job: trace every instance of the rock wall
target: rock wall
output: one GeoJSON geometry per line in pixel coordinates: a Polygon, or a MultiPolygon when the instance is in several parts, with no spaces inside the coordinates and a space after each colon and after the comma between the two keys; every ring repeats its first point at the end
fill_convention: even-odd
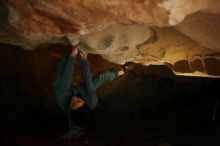
{"type": "Polygon", "coordinates": [[[208,48],[216,52],[220,52],[220,28],[219,30],[220,24],[220,14],[213,14],[202,12],[197,12],[195,13],[190,15],[185,18],[184,21],[180,22],[179,24],[175,26],[175,29],[190,37],[191,39],[195,41],[201,46],[207,47],[208,48]]]}
{"type": "Polygon", "coordinates": [[[137,57],[134,61],[148,66],[152,64],[155,65],[164,64],[171,68],[175,74],[179,75],[190,76],[216,77],[220,77],[220,70],[218,66],[220,65],[220,53],[205,47],[202,47],[195,42],[193,40],[172,28],[157,28],[157,36],[158,38],[156,42],[147,45],[139,49],[142,55],[137,57]]]}
{"type": "Polygon", "coordinates": [[[220,33],[220,2],[216,0],[202,0],[198,1],[190,0],[126,0],[89,0],[85,1],[79,0],[68,0],[64,2],[59,0],[43,0],[39,1],[29,0],[22,0],[18,1],[14,0],[0,0],[0,21],[1,19],[0,41],[4,43],[20,46],[26,50],[33,50],[37,48],[59,44],[65,45],[80,42],[87,46],[89,53],[100,54],[103,58],[115,63],[122,64],[127,61],[132,61],[146,65],[168,65],[177,75],[213,77],[219,77],[220,73],[219,67],[220,38],[218,34],[220,33]]]}
{"type": "Polygon", "coordinates": [[[202,47],[185,35],[177,31],[173,28],[168,27],[166,28],[150,28],[146,26],[142,25],[113,25],[101,31],[88,34],[80,37],[80,41],[86,45],[88,49],[88,52],[102,55],[103,58],[117,64],[123,64],[127,61],[133,61],[137,63],[143,64],[147,66],[152,65],[166,65],[173,70],[174,73],[178,75],[191,76],[216,77],[220,77],[220,70],[218,67],[220,64],[220,53],[205,47],[202,47]]]}
{"type": "Polygon", "coordinates": [[[175,25],[181,22],[186,16],[195,12],[200,11],[211,13],[220,13],[220,1],[216,0],[179,0],[166,0],[161,3],[157,4],[161,7],[165,9],[169,12],[169,24],[174,25],[175,25]]]}

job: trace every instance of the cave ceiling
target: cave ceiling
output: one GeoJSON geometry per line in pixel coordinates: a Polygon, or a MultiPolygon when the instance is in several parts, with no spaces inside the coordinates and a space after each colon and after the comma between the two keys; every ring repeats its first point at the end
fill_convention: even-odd
{"type": "Polygon", "coordinates": [[[0,42],[19,46],[26,50],[32,50],[47,46],[59,44],[75,44],[79,42],[86,46],[89,53],[98,54],[108,61],[119,64],[123,64],[127,61],[133,61],[147,66],[152,65],[167,65],[176,75],[211,77],[220,77],[220,1],[216,0],[68,0],[64,1],[56,0],[4,0],[0,0],[0,42]]]}

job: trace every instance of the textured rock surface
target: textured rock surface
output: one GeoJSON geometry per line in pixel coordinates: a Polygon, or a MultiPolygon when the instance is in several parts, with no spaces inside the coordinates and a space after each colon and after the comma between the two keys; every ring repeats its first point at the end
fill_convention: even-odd
{"type": "Polygon", "coordinates": [[[220,29],[220,14],[213,14],[201,12],[197,12],[188,16],[180,23],[176,26],[175,27],[177,30],[183,33],[191,38],[202,46],[204,46],[211,49],[212,50],[218,52],[220,52],[220,29]]]}
{"type": "Polygon", "coordinates": [[[86,46],[92,50],[91,53],[99,54],[103,56],[103,58],[104,58],[112,62],[120,64],[124,64],[126,61],[130,61],[134,60],[134,58],[140,55],[141,55],[138,49],[157,40],[157,37],[155,31],[145,25],[124,25],[114,24],[103,30],[98,32],[90,33],[81,37],[80,38],[80,42],[81,42],[86,45],[86,46]]]}
{"type": "Polygon", "coordinates": [[[138,56],[134,61],[142,64],[148,65],[153,64],[155,65],[160,64],[164,64],[171,68],[177,75],[195,76],[220,77],[220,71],[218,66],[220,62],[220,53],[204,47],[199,46],[196,42],[192,41],[190,38],[171,28],[156,28],[158,40],[156,42],[147,45],[139,49],[139,52],[141,52],[142,56],[138,56]]]}
{"type": "Polygon", "coordinates": [[[123,64],[127,61],[132,61],[143,64],[147,66],[152,65],[166,65],[172,69],[177,75],[193,76],[220,77],[220,71],[218,67],[220,63],[220,53],[204,47],[199,46],[196,42],[193,41],[188,37],[177,31],[173,28],[154,28],[152,29],[145,26],[135,25],[126,26],[120,25],[113,25],[108,28],[101,31],[88,34],[80,38],[81,42],[87,45],[91,50],[88,50],[88,52],[99,54],[104,58],[114,63],[123,64]],[[151,38],[155,38],[155,40],[151,42],[151,38]]]}
{"type": "Polygon", "coordinates": [[[71,42],[77,42],[78,39],[87,46],[90,52],[99,54],[104,58],[112,62],[122,64],[126,61],[133,61],[147,65],[153,64],[156,65],[166,64],[178,75],[214,77],[219,77],[220,73],[218,67],[219,63],[220,41],[219,35],[220,31],[220,2],[216,0],[202,0],[198,1],[190,0],[126,0],[89,0],[85,1],[77,0],[67,0],[65,3],[59,0],[44,0],[40,1],[28,0],[7,0],[5,1],[0,1],[0,21],[1,19],[0,41],[6,43],[20,46],[27,50],[31,50],[45,46],[57,44],[70,44],[69,38],[76,38],[71,42]],[[148,41],[156,34],[151,32],[156,32],[159,38],[158,42],[151,44],[148,41]],[[160,27],[169,27],[169,29],[160,27]],[[180,33],[181,31],[185,36],[180,33]]]}
{"type": "Polygon", "coordinates": [[[166,0],[159,4],[159,6],[169,11],[169,24],[174,25],[175,25],[183,20],[188,15],[198,11],[203,11],[211,13],[220,13],[220,1],[216,0],[197,0],[199,1],[193,0],[166,0]]]}

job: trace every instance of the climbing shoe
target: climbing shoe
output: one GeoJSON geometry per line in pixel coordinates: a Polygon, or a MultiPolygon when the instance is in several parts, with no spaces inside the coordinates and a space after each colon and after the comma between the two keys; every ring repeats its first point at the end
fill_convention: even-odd
{"type": "Polygon", "coordinates": [[[125,73],[129,72],[133,70],[135,66],[135,63],[133,62],[126,62],[123,66],[124,71],[125,73]]]}

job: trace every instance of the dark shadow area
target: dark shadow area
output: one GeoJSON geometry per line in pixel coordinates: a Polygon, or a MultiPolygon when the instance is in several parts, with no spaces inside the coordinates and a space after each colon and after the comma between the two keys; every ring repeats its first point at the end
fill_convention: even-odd
{"type": "MultiPolygon", "coordinates": [[[[40,48],[34,51],[25,51],[18,47],[0,44],[0,104],[1,118],[0,123],[1,127],[2,146],[10,146],[14,145],[19,146],[66,146],[73,145],[82,146],[86,145],[97,146],[121,146],[125,145],[152,146],[215,146],[220,145],[219,139],[220,135],[219,131],[220,127],[219,122],[220,118],[219,93],[220,79],[195,77],[176,76],[165,66],[151,66],[147,67],[139,64],[136,65],[134,72],[128,74],[117,80],[105,84],[96,91],[99,97],[99,104],[95,112],[96,118],[90,125],[85,134],[80,139],[73,141],[65,141],[59,138],[68,130],[68,120],[64,112],[61,111],[57,105],[53,93],[54,83],[58,61],[64,56],[69,53],[70,46],[55,46],[48,48],[40,48]]],[[[114,67],[118,67],[118,65],[103,60],[100,56],[90,54],[89,58],[91,65],[92,74],[114,67]]],[[[77,64],[74,79],[77,83],[81,83],[79,64],[77,64]]]]}

